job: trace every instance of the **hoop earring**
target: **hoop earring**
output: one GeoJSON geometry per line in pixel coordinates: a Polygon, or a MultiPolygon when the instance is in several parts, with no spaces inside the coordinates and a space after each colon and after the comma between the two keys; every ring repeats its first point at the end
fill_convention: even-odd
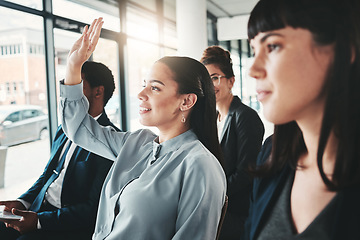
{"type": "Polygon", "coordinates": [[[181,122],[184,123],[186,122],[186,119],[182,111],[181,115],[182,114],[181,122]]]}

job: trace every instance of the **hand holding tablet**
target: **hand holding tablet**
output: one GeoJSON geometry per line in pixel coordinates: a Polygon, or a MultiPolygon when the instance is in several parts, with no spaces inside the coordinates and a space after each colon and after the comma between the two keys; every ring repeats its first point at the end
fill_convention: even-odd
{"type": "Polygon", "coordinates": [[[23,217],[21,216],[12,214],[11,212],[5,211],[4,210],[4,206],[0,206],[0,220],[19,220],[23,217]]]}

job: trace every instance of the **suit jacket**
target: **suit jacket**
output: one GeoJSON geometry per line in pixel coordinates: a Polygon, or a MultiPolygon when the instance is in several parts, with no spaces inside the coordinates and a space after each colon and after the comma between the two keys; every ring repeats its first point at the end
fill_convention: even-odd
{"type": "MultiPolygon", "coordinates": [[[[285,166],[280,172],[270,177],[254,179],[253,192],[251,196],[251,204],[248,218],[245,225],[244,235],[242,239],[246,240],[253,239],[257,239],[257,236],[262,227],[265,216],[266,216],[281,192],[281,190],[289,176],[293,170],[289,166],[285,166]]],[[[334,215],[331,229],[332,231],[331,235],[333,240],[351,240],[360,239],[360,232],[358,229],[360,225],[360,187],[350,187],[339,192],[338,193],[338,199],[339,203],[334,215]]],[[[272,143],[272,139],[270,136],[265,142],[257,161],[257,164],[263,164],[271,154],[272,143]]]]}
{"type": "MultiPolygon", "coordinates": [[[[55,231],[78,230],[89,231],[93,232],[94,229],[99,198],[103,182],[113,162],[105,158],[99,156],[77,146],[74,151],[67,168],[62,185],[61,202],[62,207],[55,211],[37,212],[42,229],[47,230],[55,231]]],[[[43,187],[52,174],[58,163],[60,154],[63,148],[67,138],[63,131],[61,126],[59,126],[53,142],[49,161],[43,173],[30,189],[19,198],[33,204],[36,200],[44,198],[40,195],[43,187]]],[[[112,124],[104,111],[97,121],[104,126],[110,126],[119,132],[119,129],[112,124]]]]}
{"type": "Polygon", "coordinates": [[[264,132],[264,126],[256,111],[241,102],[240,98],[234,96],[229,109],[228,115],[225,121],[223,131],[221,135],[221,146],[224,158],[224,168],[227,179],[227,194],[229,199],[229,203],[221,233],[220,239],[238,239],[248,213],[250,192],[252,187],[252,179],[246,171],[249,163],[255,163],[259,152],[261,148],[264,132]]]}

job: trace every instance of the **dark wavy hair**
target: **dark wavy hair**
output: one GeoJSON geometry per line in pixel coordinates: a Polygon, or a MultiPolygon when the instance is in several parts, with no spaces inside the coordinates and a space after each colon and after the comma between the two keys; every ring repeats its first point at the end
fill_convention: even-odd
{"type": "Polygon", "coordinates": [[[226,76],[224,77],[229,78],[234,77],[233,66],[232,60],[230,56],[230,52],[218,46],[210,46],[204,50],[203,55],[200,61],[202,63],[205,65],[211,64],[215,64],[226,76]]]}
{"type": "Polygon", "coordinates": [[[112,72],[108,67],[103,64],[99,62],[90,61],[86,61],[82,66],[81,73],[85,75],[84,76],[85,80],[89,83],[90,87],[92,88],[100,86],[104,86],[104,106],[107,104],[108,100],[112,97],[115,87],[114,78],[112,72]]]}
{"type": "Polygon", "coordinates": [[[213,83],[205,66],[198,61],[194,59],[186,57],[166,56],[157,61],[163,63],[174,73],[174,79],[178,85],[178,94],[186,94],[193,93],[197,95],[197,100],[189,117],[190,126],[204,146],[218,159],[222,165],[222,156],[218,139],[216,119],[216,102],[213,83]]]}
{"type": "MultiPolygon", "coordinates": [[[[309,30],[312,34],[314,43],[320,46],[334,44],[334,60],[328,71],[324,90],[326,94],[326,100],[321,128],[317,157],[317,163],[322,178],[329,190],[338,190],[355,185],[360,186],[360,96],[359,92],[360,86],[360,1],[356,0],[260,0],[251,13],[248,24],[248,39],[252,39],[259,33],[283,28],[287,26],[309,30]],[[332,181],[324,173],[322,160],[324,151],[331,131],[333,131],[338,141],[338,145],[332,181]]],[[[288,164],[294,168],[298,167],[298,158],[306,149],[302,133],[295,121],[275,126],[271,156],[265,163],[256,170],[257,175],[264,176],[275,173],[288,164]]]]}

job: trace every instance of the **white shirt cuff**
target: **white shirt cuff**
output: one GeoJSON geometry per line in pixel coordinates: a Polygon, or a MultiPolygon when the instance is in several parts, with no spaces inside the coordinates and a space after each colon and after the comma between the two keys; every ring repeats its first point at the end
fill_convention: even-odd
{"type": "Polygon", "coordinates": [[[26,210],[28,210],[31,205],[32,204],[22,199],[15,199],[18,201],[23,204],[26,210]]]}

